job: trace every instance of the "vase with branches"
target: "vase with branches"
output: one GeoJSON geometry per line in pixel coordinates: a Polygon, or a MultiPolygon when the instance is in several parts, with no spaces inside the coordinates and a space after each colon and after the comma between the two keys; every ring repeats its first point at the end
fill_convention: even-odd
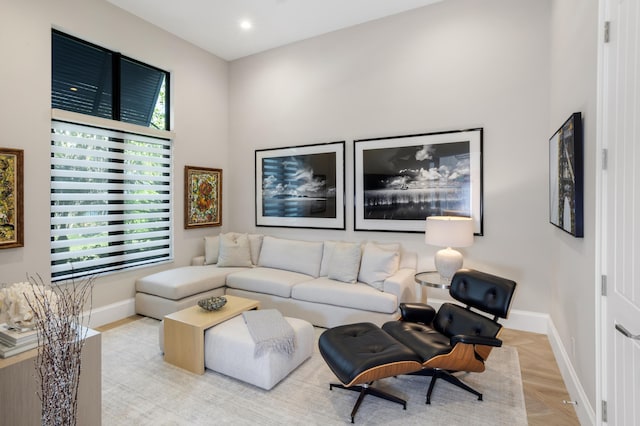
{"type": "Polygon", "coordinates": [[[91,297],[93,286],[93,278],[56,285],[47,284],[39,277],[30,279],[32,295],[26,298],[31,309],[38,333],[38,354],[36,360],[36,369],[40,384],[39,396],[42,404],[42,425],[76,425],[78,392],[81,370],[81,355],[88,329],[91,309],[91,297]]]}

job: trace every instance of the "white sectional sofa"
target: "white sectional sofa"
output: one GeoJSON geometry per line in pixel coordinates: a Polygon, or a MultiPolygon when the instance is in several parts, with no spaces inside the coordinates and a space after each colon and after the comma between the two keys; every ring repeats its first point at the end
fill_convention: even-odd
{"type": "Polygon", "coordinates": [[[353,243],[330,241],[312,242],[252,234],[227,233],[205,238],[205,255],[193,259],[192,265],[168,270],[141,278],[136,281],[136,313],[160,319],[168,314],[195,304],[200,298],[229,294],[259,300],[262,308],[276,308],[286,316],[304,319],[317,326],[330,327],[355,322],[368,321],[380,325],[397,317],[398,305],[402,302],[415,300],[416,288],[414,280],[417,259],[415,253],[402,251],[400,244],[353,243]]]}

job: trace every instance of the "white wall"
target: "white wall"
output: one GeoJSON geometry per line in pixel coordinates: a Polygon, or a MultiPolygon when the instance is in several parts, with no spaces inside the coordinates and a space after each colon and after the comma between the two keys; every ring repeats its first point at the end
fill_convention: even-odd
{"type": "MultiPolygon", "coordinates": [[[[234,213],[227,225],[235,229],[310,239],[332,239],[401,241],[405,246],[420,253],[420,269],[431,268],[435,249],[424,244],[421,234],[353,232],[353,140],[358,139],[477,127],[484,127],[484,236],[476,238],[474,246],[464,250],[466,265],[512,278],[519,283],[514,308],[542,312],[549,312],[550,276],[550,254],[546,248],[551,231],[548,223],[547,176],[547,155],[549,88],[549,1],[513,0],[449,0],[442,3],[322,36],[232,62],[230,69],[230,163],[234,167],[227,172],[231,193],[244,195],[226,199],[234,213]],[[346,139],[347,232],[254,227],[254,149],[327,142],[346,139]]],[[[429,295],[442,298],[444,294],[434,289],[429,295]]]]}
{"type": "Polygon", "coordinates": [[[579,0],[554,0],[552,4],[551,23],[551,87],[550,112],[548,134],[552,135],[573,112],[582,112],[584,131],[585,164],[584,185],[584,238],[577,239],[558,229],[553,229],[548,246],[551,254],[551,317],[573,366],[592,407],[595,407],[596,387],[595,370],[596,348],[595,331],[597,327],[596,308],[597,287],[595,259],[596,236],[595,217],[597,207],[595,203],[596,173],[600,170],[596,158],[596,135],[598,2],[579,0]]]}
{"type": "MultiPolygon", "coordinates": [[[[27,275],[39,274],[46,279],[50,277],[49,256],[49,150],[50,132],[51,28],[55,28],[171,72],[173,128],[176,132],[174,155],[175,264],[185,265],[193,255],[201,250],[201,237],[209,231],[197,230],[185,231],[183,227],[183,170],[185,165],[227,168],[228,132],[228,63],[129,14],[103,0],[0,0],[0,54],[3,58],[0,70],[0,113],[2,124],[0,146],[23,149],[25,157],[25,247],[0,250],[0,283],[24,281],[27,275]]],[[[159,267],[105,276],[97,280],[94,290],[94,308],[133,298],[134,293],[134,279],[159,267]]],[[[229,210],[224,205],[223,219],[229,216],[229,210]]]]}

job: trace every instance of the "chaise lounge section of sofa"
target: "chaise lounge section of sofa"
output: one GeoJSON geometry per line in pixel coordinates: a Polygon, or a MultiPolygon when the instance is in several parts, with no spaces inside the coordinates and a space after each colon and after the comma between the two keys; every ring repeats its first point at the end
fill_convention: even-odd
{"type": "Polygon", "coordinates": [[[205,255],[193,259],[192,265],[167,270],[138,279],[136,283],[136,313],[160,319],[170,313],[196,304],[198,300],[205,297],[228,294],[250,298],[261,302],[261,308],[277,308],[286,316],[304,319],[317,326],[330,327],[354,322],[367,321],[380,325],[398,317],[398,304],[415,300],[415,286],[416,254],[402,251],[400,244],[355,243],[332,241],[304,241],[252,234],[227,233],[205,238],[205,255]]]}

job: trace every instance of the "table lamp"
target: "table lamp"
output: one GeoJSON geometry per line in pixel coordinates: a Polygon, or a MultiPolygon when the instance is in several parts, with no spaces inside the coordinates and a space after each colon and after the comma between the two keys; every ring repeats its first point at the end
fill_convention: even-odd
{"type": "Polygon", "coordinates": [[[426,218],[425,239],[426,244],[443,247],[446,247],[438,251],[435,256],[435,265],[438,272],[444,280],[450,281],[455,272],[461,268],[463,264],[463,257],[461,253],[451,248],[454,247],[467,247],[472,245],[474,241],[474,225],[473,220],[469,217],[445,216],[431,216],[426,218]]]}

